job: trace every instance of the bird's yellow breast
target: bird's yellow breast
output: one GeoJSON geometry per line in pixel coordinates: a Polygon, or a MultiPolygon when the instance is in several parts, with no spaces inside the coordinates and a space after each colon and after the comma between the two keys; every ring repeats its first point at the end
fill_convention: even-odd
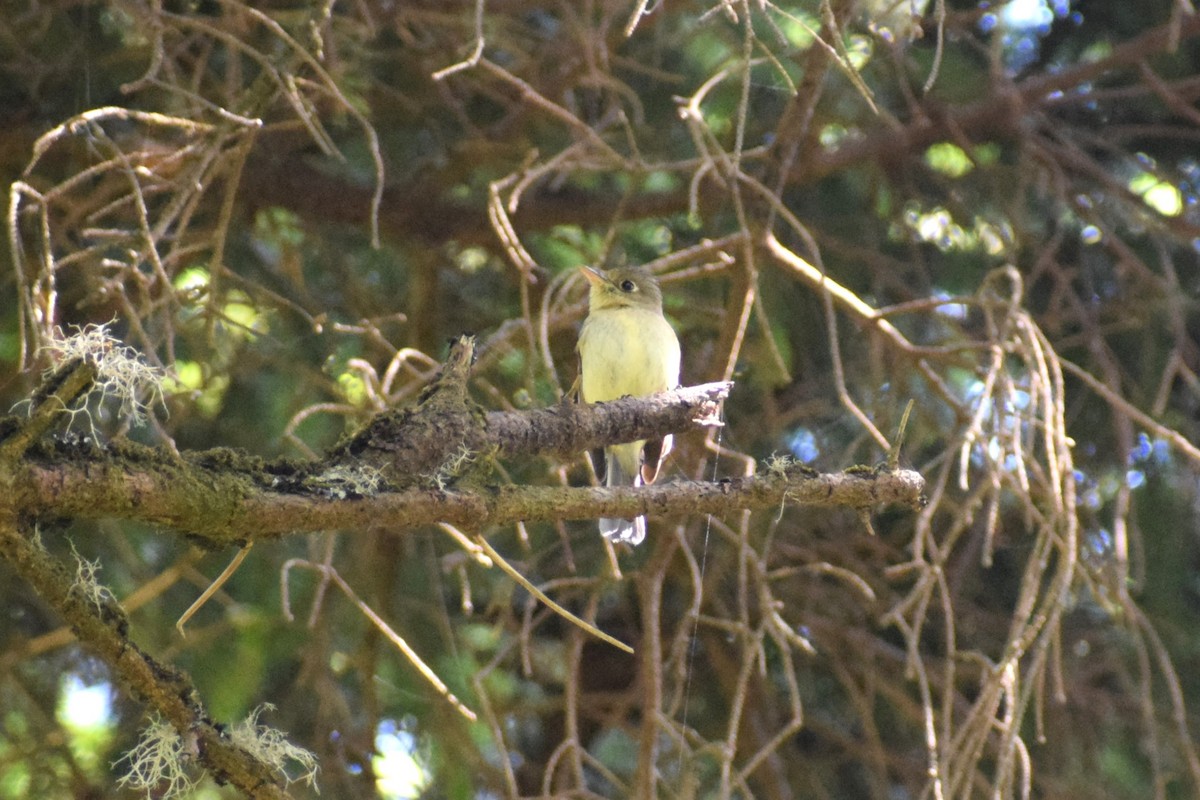
{"type": "Polygon", "coordinates": [[[578,347],[581,360],[581,392],[585,402],[603,402],[626,396],[644,396],[676,387],[679,383],[680,348],[674,331],[659,311],[648,309],[622,307],[593,310],[586,319],[581,332],[578,347]]]}

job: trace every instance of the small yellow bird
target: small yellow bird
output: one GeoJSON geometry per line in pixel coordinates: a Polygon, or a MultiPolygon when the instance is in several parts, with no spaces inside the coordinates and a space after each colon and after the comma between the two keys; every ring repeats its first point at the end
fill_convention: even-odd
{"type": "MultiPolygon", "coordinates": [[[[603,272],[583,266],[585,276],[590,282],[589,313],[583,324],[577,347],[581,367],[580,386],[582,401],[590,403],[610,401],[626,396],[645,396],[678,387],[680,371],[680,347],[676,334],[663,315],[661,290],[655,278],[642,267],[622,267],[603,272]]],[[[635,442],[605,447],[606,485],[610,487],[653,483],[663,460],[671,448],[672,436],[657,440],[635,442]]],[[[643,541],[646,533],[645,518],[640,516],[633,520],[602,518],[599,524],[602,535],[610,541],[621,541],[636,545],[643,541]]]]}

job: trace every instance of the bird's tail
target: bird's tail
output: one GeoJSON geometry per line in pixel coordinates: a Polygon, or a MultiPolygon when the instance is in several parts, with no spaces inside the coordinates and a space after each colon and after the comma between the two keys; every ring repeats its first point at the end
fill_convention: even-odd
{"type": "MultiPolygon", "coordinates": [[[[644,516],[639,516],[631,520],[616,518],[600,518],[599,523],[600,533],[608,540],[614,542],[624,542],[636,546],[644,540],[646,535],[646,521],[644,516]]],[[[611,448],[605,451],[606,460],[606,486],[612,487],[641,485],[642,479],[636,468],[630,475],[621,464],[621,460],[611,448]]]]}

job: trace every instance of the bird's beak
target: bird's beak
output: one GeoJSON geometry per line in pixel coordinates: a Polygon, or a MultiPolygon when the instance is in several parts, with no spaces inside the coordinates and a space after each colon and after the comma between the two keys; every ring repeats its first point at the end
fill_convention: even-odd
{"type": "Polygon", "coordinates": [[[593,286],[600,286],[608,283],[607,277],[601,272],[589,266],[582,266],[581,269],[585,277],[593,286]]]}

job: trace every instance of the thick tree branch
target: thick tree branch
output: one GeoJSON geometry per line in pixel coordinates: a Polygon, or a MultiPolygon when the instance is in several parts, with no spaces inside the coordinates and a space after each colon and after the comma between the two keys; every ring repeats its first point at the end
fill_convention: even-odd
{"type": "Polygon", "coordinates": [[[635,488],[573,488],[522,486],[454,489],[417,488],[342,499],[310,493],[281,492],[258,486],[247,475],[215,472],[194,462],[166,471],[154,465],[100,459],[81,464],[46,464],[28,467],[18,488],[20,510],[25,514],[88,519],[115,517],[168,526],[200,537],[208,546],[242,545],[256,539],[329,529],[407,528],[443,522],[474,530],[520,521],[652,515],[673,517],[775,507],[788,503],[863,508],[894,504],[919,507],[925,482],[917,472],[820,474],[797,470],[712,483],[673,483],[635,488]]]}
{"type": "Polygon", "coordinates": [[[487,428],[490,440],[506,455],[536,454],[565,457],[609,444],[659,437],[669,433],[680,433],[695,425],[720,425],[719,408],[733,385],[729,382],[715,382],[663,392],[646,398],[625,398],[596,406],[569,403],[523,412],[492,412],[487,414],[487,428]]]}
{"type": "Polygon", "coordinates": [[[129,639],[128,622],[123,611],[114,599],[81,584],[37,542],[36,535],[20,528],[14,516],[4,514],[0,519],[0,555],[70,626],[80,641],[110,666],[123,688],[146,703],[167,720],[194,749],[198,759],[210,774],[221,783],[231,783],[255,800],[275,800],[291,796],[276,781],[269,766],[235,743],[207,714],[189,677],[175,668],[158,662],[129,639]]]}

